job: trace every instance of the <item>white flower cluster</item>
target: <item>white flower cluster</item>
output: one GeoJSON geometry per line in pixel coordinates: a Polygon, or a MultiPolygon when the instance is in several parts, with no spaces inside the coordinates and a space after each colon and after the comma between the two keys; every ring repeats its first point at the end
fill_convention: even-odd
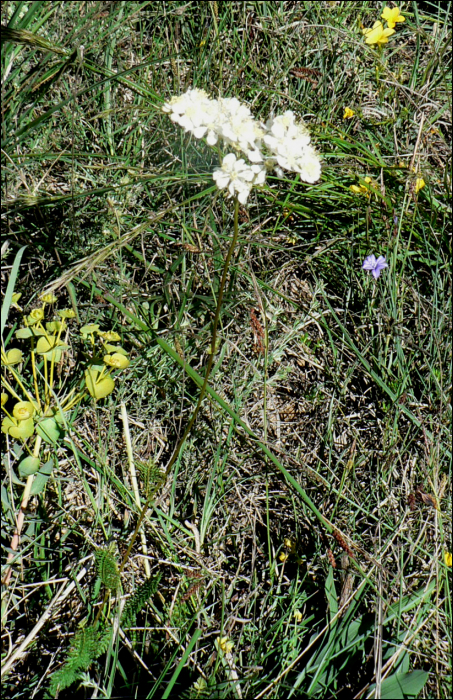
{"type": "MultiPolygon", "coordinates": [[[[296,123],[294,113],[288,110],[281,116],[268,120],[267,125],[267,132],[263,138],[264,142],[276,159],[279,168],[299,173],[302,180],[308,183],[315,183],[321,176],[321,166],[319,158],[314,148],[310,144],[310,135],[305,125],[296,123]]],[[[281,173],[277,168],[277,172],[281,177],[281,173]]]]}
{"type": "Polygon", "coordinates": [[[224,157],[221,168],[213,172],[213,177],[219,189],[227,188],[229,196],[237,196],[240,203],[245,204],[252,188],[263,184],[268,170],[275,169],[279,177],[286,170],[299,173],[302,180],[308,183],[314,183],[320,178],[321,166],[319,158],[310,142],[309,132],[304,125],[296,122],[294,112],[288,111],[283,115],[271,119],[264,125],[256,121],[248,107],[235,98],[210,99],[205,91],[197,89],[189,89],[185,94],[173,98],[163,106],[163,111],[170,114],[170,118],[197,138],[206,137],[207,143],[212,147],[220,140],[246,156],[252,165],[230,153],[224,157]]]}

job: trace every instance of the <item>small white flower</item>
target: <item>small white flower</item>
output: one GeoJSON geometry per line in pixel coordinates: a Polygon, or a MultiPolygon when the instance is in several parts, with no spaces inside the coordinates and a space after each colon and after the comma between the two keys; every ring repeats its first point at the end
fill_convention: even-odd
{"type": "Polygon", "coordinates": [[[236,195],[241,204],[245,204],[253,186],[263,184],[266,177],[266,170],[263,166],[257,165],[249,165],[242,159],[237,159],[235,153],[229,153],[223,159],[221,168],[214,171],[213,178],[219,189],[223,189],[227,188],[230,198],[236,195]]]}
{"type": "Polygon", "coordinates": [[[301,123],[296,123],[294,113],[288,109],[284,114],[269,120],[266,125],[267,129],[267,134],[263,141],[273,150],[281,143],[287,144],[291,143],[292,147],[300,151],[310,143],[310,135],[305,125],[301,123]]]}
{"type": "Polygon", "coordinates": [[[305,125],[295,121],[295,115],[289,110],[282,115],[268,121],[266,125],[268,130],[263,139],[265,144],[273,154],[278,165],[278,172],[282,169],[299,173],[304,182],[313,183],[319,179],[321,172],[321,166],[319,158],[310,143],[310,135],[305,125]]]}
{"type": "Polygon", "coordinates": [[[219,113],[218,102],[210,99],[205,91],[197,89],[190,89],[181,96],[174,97],[168,102],[164,104],[163,111],[169,113],[171,119],[197,138],[201,138],[206,135],[208,144],[213,145],[217,144],[218,136],[216,130],[218,122],[218,117],[219,113]]]}
{"type": "Polygon", "coordinates": [[[318,181],[321,175],[321,163],[319,158],[313,147],[309,146],[303,155],[298,159],[298,166],[295,171],[299,173],[302,180],[310,184],[312,184],[318,181]]]}
{"type": "Polygon", "coordinates": [[[224,98],[219,100],[219,107],[221,115],[218,131],[223,140],[229,145],[231,145],[244,153],[254,163],[262,162],[263,158],[259,148],[261,139],[264,135],[264,130],[254,119],[248,107],[235,98],[224,98]]]}

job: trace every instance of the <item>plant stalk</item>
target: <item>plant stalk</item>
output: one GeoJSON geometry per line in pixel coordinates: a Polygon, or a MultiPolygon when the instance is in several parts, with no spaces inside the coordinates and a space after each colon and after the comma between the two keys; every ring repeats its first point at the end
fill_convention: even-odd
{"type": "MultiPolygon", "coordinates": [[[[172,455],[165,471],[165,481],[167,479],[172,467],[177,459],[188,436],[194,424],[196,419],[206,392],[208,381],[214,360],[217,337],[217,333],[226,281],[231,260],[238,238],[238,225],[239,203],[235,197],[234,224],[233,236],[226,256],[221,279],[213,325],[210,353],[206,368],[204,380],[196,407],[188,424],[172,455]]],[[[122,572],[132,550],[134,543],[142,524],[154,494],[151,494],[147,499],[141,512],[129,545],[120,565],[119,571],[122,572]]]]}

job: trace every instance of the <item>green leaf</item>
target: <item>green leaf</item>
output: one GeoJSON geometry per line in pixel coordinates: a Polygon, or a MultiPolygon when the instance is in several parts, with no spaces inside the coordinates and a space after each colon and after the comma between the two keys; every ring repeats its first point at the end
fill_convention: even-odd
{"type": "Polygon", "coordinates": [[[335,586],[332,567],[330,567],[329,573],[326,580],[325,585],[325,591],[328,604],[330,621],[332,620],[338,611],[338,601],[335,586]]]}
{"type": "Polygon", "coordinates": [[[15,335],[17,339],[27,339],[31,337],[37,336],[41,336],[45,334],[43,330],[35,329],[33,329],[28,327],[26,328],[21,328],[15,332],[15,335]]]}
{"type": "MultiPolygon", "coordinates": [[[[381,693],[380,698],[390,700],[406,700],[404,698],[417,697],[427,682],[429,675],[426,671],[416,670],[408,673],[396,673],[390,676],[383,681],[381,687],[381,693]]],[[[369,693],[368,697],[374,697],[373,693],[369,693]]],[[[373,691],[376,686],[372,686],[369,690],[373,691]]]]}
{"type": "Polygon", "coordinates": [[[36,425],[36,433],[46,442],[50,444],[55,444],[64,437],[65,432],[58,424],[54,417],[46,417],[39,421],[36,425]]]}
{"type": "Polygon", "coordinates": [[[33,456],[28,456],[19,463],[18,470],[21,477],[27,477],[31,475],[36,473],[39,469],[40,461],[39,457],[33,456]]]}
{"type": "Polygon", "coordinates": [[[26,247],[25,245],[17,252],[11,271],[1,310],[1,335],[3,335],[7,320],[17,277],[19,270],[21,259],[26,247]]]}
{"type": "Polygon", "coordinates": [[[42,466],[36,474],[30,491],[31,495],[36,495],[40,493],[45,487],[50,476],[53,470],[54,464],[53,458],[51,458],[42,466]]]}
{"type": "Polygon", "coordinates": [[[95,557],[99,575],[104,585],[107,588],[111,590],[116,590],[119,586],[121,581],[117,563],[114,556],[109,549],[103,549],[101,548],[95,551],[95,557]]]}

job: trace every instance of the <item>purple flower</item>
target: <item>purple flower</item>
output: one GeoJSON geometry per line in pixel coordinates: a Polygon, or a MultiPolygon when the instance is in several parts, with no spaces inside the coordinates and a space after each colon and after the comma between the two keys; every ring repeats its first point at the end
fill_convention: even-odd
{"type": "Polygon", "coordinates": [[[380,256],[376,259],[375,254],[370,254],[372,255],[367,256],[362,265],[362,269],[372,272],[373,277],[377,280],[379,277],[382,269],[388,267],[387,263],[384,256],[380,256]]]}

